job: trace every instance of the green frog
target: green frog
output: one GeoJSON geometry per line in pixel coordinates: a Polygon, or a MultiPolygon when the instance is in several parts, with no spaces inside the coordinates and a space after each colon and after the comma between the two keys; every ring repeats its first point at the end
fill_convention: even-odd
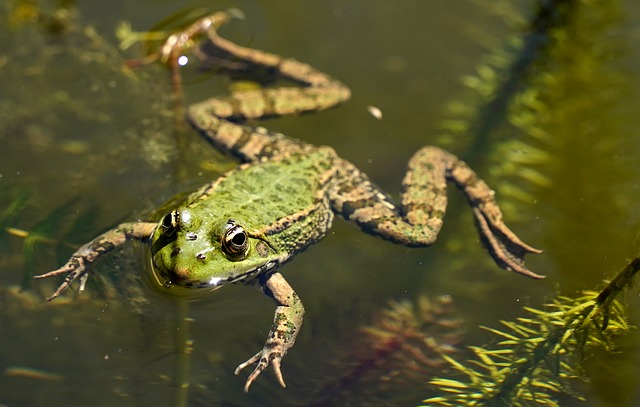
{"type": "Polygon", "coordinates": [[[174,285],[190,288],[218,288],[230,283],[257,284],[276,304],[274,320],[264,347],[235,370],[236,375],[247,366],[257,364],[246,380],[244,391],[270,364],[281,386],[286,386],[281,371],[281,360],[294,343],[302,325],[304,310],[301,300],[279,271],[282,265],[326,235],[336,213],[358,226],[362,231],[405,246],[421,247],[433,244],[442,225],[447,203],[446,184],[449,180],[464,193],[472,210],[481,239],[498,266],[534,278],[543,278],[525,268],[524,255],[541,252],[524,243],[504,224],[492,190],[468,166],[453,155],[437,147],[423,147],[410,159],[404,181],[401,205],[396,204],[361,171],[327,146],[317,147],[246,123],[260,119],[323,110],[337,105],[350,98],[350,90],[342,83],[304,63],[235,44],[219,36],[215,29],[229,18],[229,13],[220,12],[200,20],[184,31],[169,38],[165,46],[170,54],[197,34],[206,33],[206,38],[194,52],[204,64],[229,74],[284,79],[297,86],[249,90],[207,100],[189,107],[188,120],[214,146],[238,158],[242,164],[188,196],[183,203],[168,213],[158,222],[134,222],[120,224],[78,249],[63,267],[36,277],[43,278],[64,274],[66,278],[48,301],[58,296],[77,280],[81,292],[89,275],[90,265],[103,255],[133,239],[149,243],[153,266],[169,286],[174,285]]]}

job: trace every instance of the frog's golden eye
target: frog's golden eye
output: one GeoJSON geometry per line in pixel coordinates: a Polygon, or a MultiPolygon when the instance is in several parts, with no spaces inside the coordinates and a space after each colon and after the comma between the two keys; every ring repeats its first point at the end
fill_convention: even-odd
{"type": "Polygon", "coordinates": [[[230,257],[234,259],[240,259],[244,257],[248,251],[249,243],[248,236],[244,228],[233,221],[229,220],[226,230],[221,242],[222,250],[230,257]]]}
{"type": "Polygon", "coordinates": [[[165,230],[170,231],[171,231],[177,228],[179,219],[179,213],[176,209],[167,214],[163,219],[161,223],[161,225],[165,230]]]}

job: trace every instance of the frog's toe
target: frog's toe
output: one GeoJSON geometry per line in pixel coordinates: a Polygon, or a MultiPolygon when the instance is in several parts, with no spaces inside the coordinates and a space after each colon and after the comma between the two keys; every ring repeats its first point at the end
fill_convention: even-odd
{"type": "Polygon", "coordinates": [[[279,356],[278,358],[274,358],[272,361],[272,366],[277,379],[280,385],[284,388],[286,388],[286,386],[281,370],[280,365],[281,367],[281,359],[279,356]]]}
{"type": "Polygon", "coordinates": [[[513,271],[531,278],[540,279],[545,277],[529,270],[525,265],[524,257],[528,254],[538,254],[543,252],[524,243],[503,223],[500,212],[495,207],[485,206],[481,206],[472,208],[480,235],[482,241],[498,266],[504,269],[513,271]]]}
{"type": "Polygon", "coordinates": [[[235,369],[234,374],[237,375],[246,367],[258,361],[260,357],[262,352],[258,352],[258,353],[243,363],[242,363],[235,369]]]}
{"type": "Polygon", "coordinates": [[[251,385],[256,378],[271,364],[278,381],[282,387],[286,387],[281,370],[281,356],[277,353],[269,353],[262,350],[248,360],[237,367],[234,373],[238,375],[242,369],[257,362],[257,365],[247,379],[244,388],[245,393],[248,392],[251,385]]]}
{"type": "Polygon", "coordinates": [[[62,267],[56,270],[51,271],[47,273],[38,275],[32,277],[37,279],[52,277],[61,274],[67,273],[67,276],[62,283],[58,288],[51,296],[47,297],[47,301],[50,301],[57,297],[64,292],[75,279],[78,278],[78,273],[71,267],[65,266],[67,267],[62,267]]]}
{"type": "Polygon", "coordinates": [[[83,263],[77,263],[69,261],[66,265],[60,268],[44,274],[33,276],[37,279],[41,279],[63,274],[67,274],[64,280],[53,294],[45,299],[49,301],[53,300],[65,291],[69,287],[71,283],[77,279],[79,279],[81,283],[79,291],[83,291],[88,275],[83,263]]]}
{"type": "Polygon", "coordinates": [[[64,266],[59,268],[55,270],[42,274],[33,276],[33,278],[38,279],[42,279],[62,274],[68,273],[72,271],[73,271],[73,267],[69,266],[70,265],[66,265],[64,266]]]}

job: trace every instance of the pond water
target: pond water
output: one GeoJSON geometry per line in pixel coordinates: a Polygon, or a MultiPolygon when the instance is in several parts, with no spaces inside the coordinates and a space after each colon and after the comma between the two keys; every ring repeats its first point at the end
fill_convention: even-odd
{"type": "MultiPolygon", "coordinates": [[[[322,2],[220,1],[215,4],[191,0],[30,3],[16,0],[3,3],[0,48],[0,182],[0,291],[0,406],[115,405],[414,405],[438,392],[427,383],[432,377],[451,375],[451,369],[439,361],[431,368],[409,349],[392,357],[390,348],[369,348],[373,331],[404,332],[396,347],[411,339],[411,327],[391,328],[382,322],[391,300],[417,308],[421,298],[432,298],[432,311],[437,316],[437,298],[447,298],[441,321],[457,320],[450,336],[435,337],[460,350],[496,341],[478,326],[499,327],[500,321],[527,315],[522,306],[541,308],[558,295],[576,296],[581,290],[597,290],[640,251],[640,140],[637,123],[640,116],[640,5],[632,1],[557,1],[558,8],[537,25],[534,1],[326,1],[322,2]],[[255,289],[238,285],[197,296],[172,295],[141,277],[148,272],[145,247],[135,244],[99,262],[85,292],[46,302],[57,282],[30,279],[64,263],[75,248],[119,222],[150,218],[168,199],[218,177],[237,163],[200,140],[195,132],[176,128],[168,70],[156,63],[131,69],[127,62],[142,56],[139,46],[121,51],[114,31],[125,20],[137,31],[151,30],[193,9],[221,10],[239,7],[246,17],[224,28],[223,34],[238,43],[302,60],[350,85],[354,97],[342,107],[322,113],[260,123],[311,143],[330,145],[397,198],[408,158],[422,145],[439,144],[464,159],[495,189],[507,223],[524,241],[545,251],[526,260],[531,269],[548,277],[538,282],[498,269],[481,246],[463,196],[451,187],[448,214],[439,240],[429,249],[407,249],[364,234],[337,218],[330,235],[281,270],[306,306],[305,322],[295,347],[282,360],[287,389],[281,389],[270,370],[261,375],[246,395],[242,390],[247,373],[233,374],[235,367],[262,347],[273,317],[274,303],[255,289]],[[383,113],[380,119],[370,113],[372,105],[383,113]]],[[[587,348],[582,367],[589,382],[570,382],[586,401],[561,394],[561,406],[636,406],[640,401],[639,334],[633,329],[615,339],[616,353],[587,348]]],[[[226,81],[187,65],[183,77],[187,103],[227,92],[226,81]]],[[[639,323],[637,286],[620,296],[631,325],[639,323]]],[[[404,314],[395,307],[391,319],[404,314]]]]}

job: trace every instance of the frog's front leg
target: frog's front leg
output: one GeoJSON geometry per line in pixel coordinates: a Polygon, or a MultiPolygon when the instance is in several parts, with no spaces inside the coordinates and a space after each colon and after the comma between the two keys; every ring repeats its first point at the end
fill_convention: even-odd
{"type": "Polygon", "coordinates": [[[65,291],[73,281],[78,280],[80,283],[79,292],[83,291],[89,271],[88,266],[101,256],[124,244],[131,239],[144,240],[150,237],[157,224],[145,222],[133,222],[131,223],[124,223],[102,234],[80,248],[75,252],[64,266],[50,272],[41,275],[33,276],[38,279],[46,278],[62,274],[66,274],[66,278],[58,288],[47,300],[52,300],[57,297],[65,291]]]}
{"type": "Polygon", "coordinates": [[[395,243],[416,247],[431,245],[436,239],[442,225],[447,204],[446,185],[447,181],[453,182],[466,196],[471,207],[481,239],[498,266],[534,278],[543,277],[527,269],[524,263],[524,255],[542,252],[522,242],[503,222],[501,210],[495,200],[494,193],[475,173],[467,164],[448,152],[436,147],[427,146],[416,152],[409,162],[407,172],[403,181],[402,207],[398,209],[386,194],[382,192],[361,172],[352,164],[345,161],[339,174],[339,180],[330,192],[333,209],[347,219],[356,223],[366,232],[378,235],[395,243]]]}
{"type": "Polygon", "coordinates": [[[289,349],[293,346],[303,321],[304,308],[298,296],[280,273],[275,273],[266,277],[266,281],[259,281],[266,295],[274,299],[277,305],[272,326],[263,349],[247,361],[239,365],[235,371],[236,375],[247,366],[257,363],[257,365],[246,381],[244,391],[248,392],[250,386],[255,379],[271,364],[278,380],[282,387],[286,387],[280,368],[281,360],[289,349]]]}

